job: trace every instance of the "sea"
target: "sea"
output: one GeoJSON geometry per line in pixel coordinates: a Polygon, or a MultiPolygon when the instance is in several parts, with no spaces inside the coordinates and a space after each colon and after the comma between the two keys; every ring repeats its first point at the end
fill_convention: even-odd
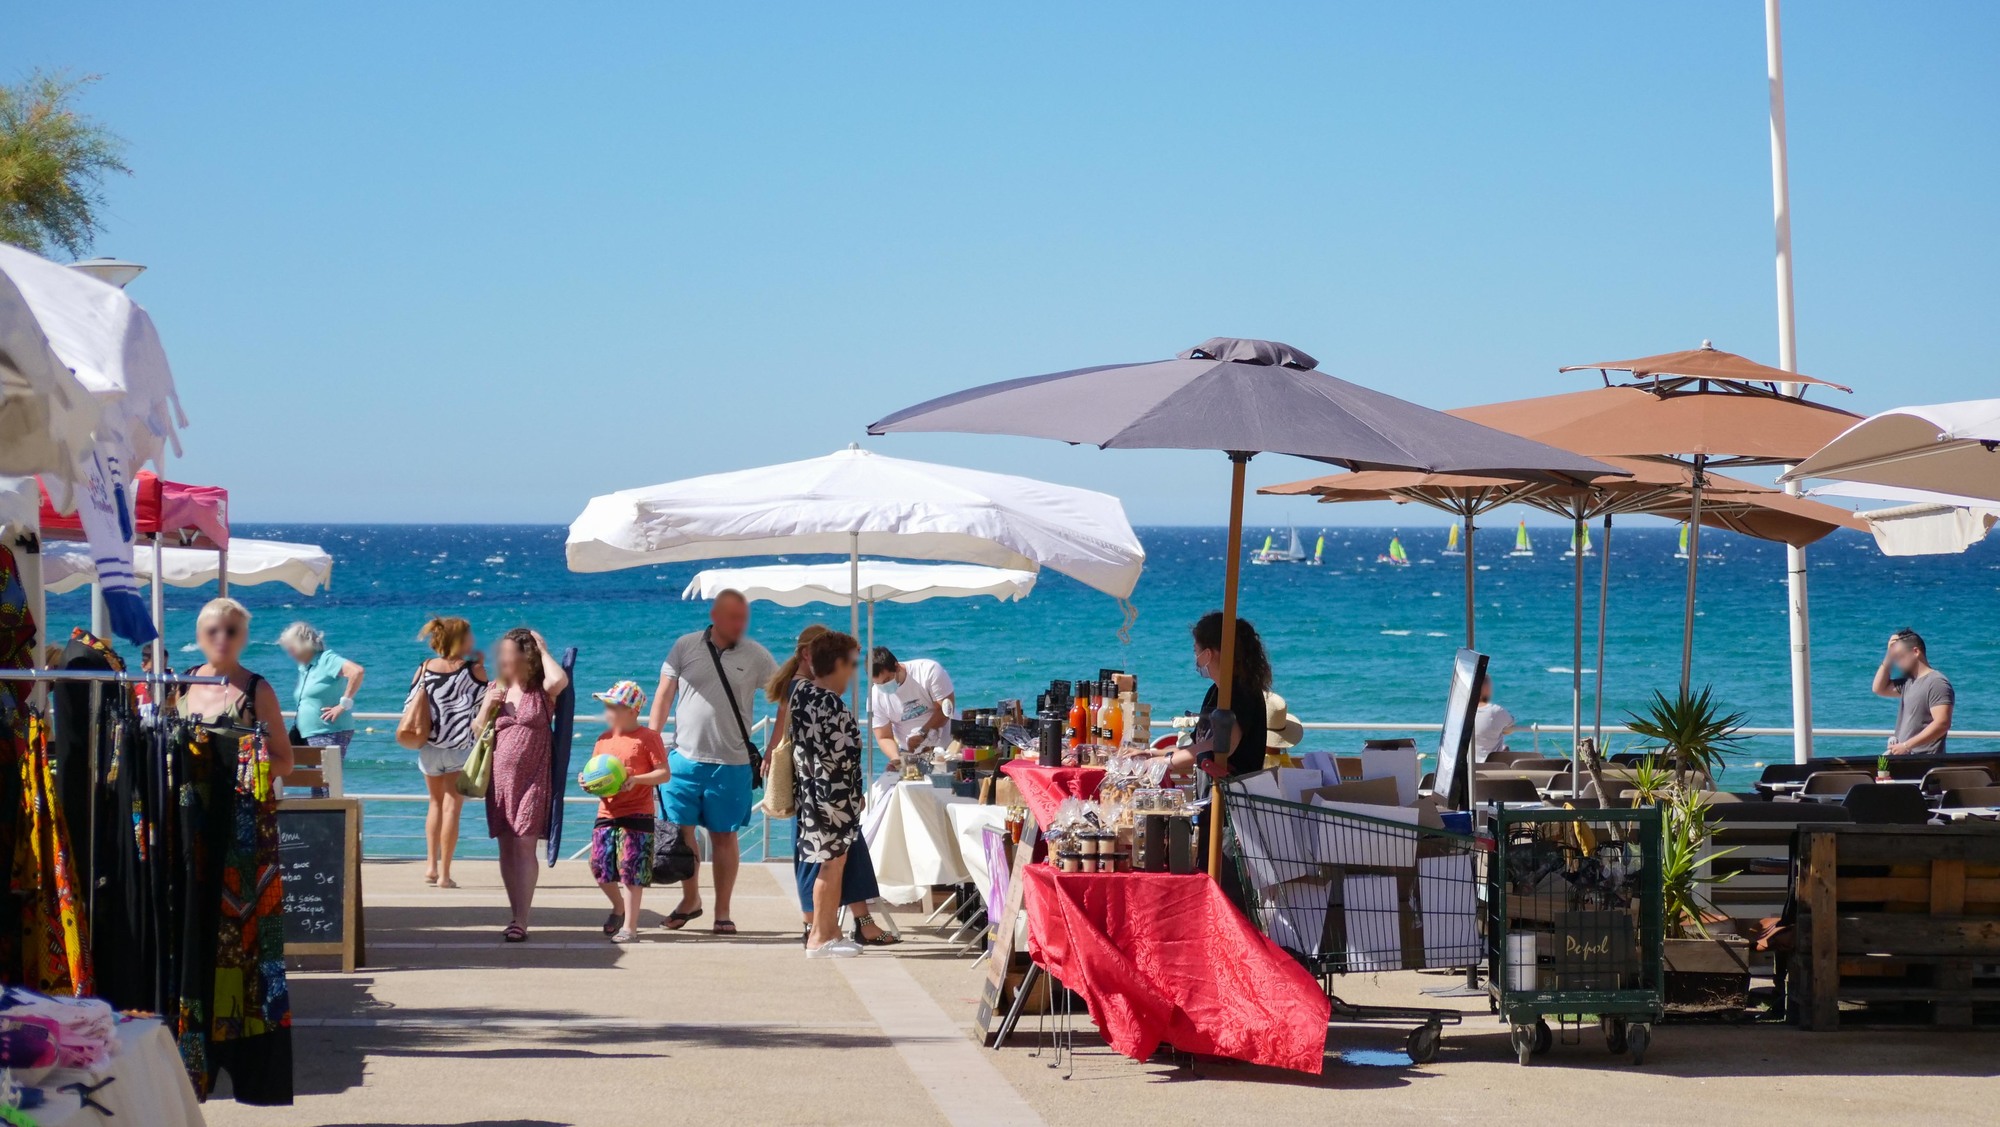
{"type": "MultiPolygon", "coordinates": [[[[289,708],[296,669],[275,642],[285,625],[301,619],[323,629],[333,650],[367,667],[360,711],[397,713],[416,665],[429,653],[416,632],[434,614],[469,618],[483,647],[517,624],[538,627],[556,648],[577,647],[577,686],[585,693],[631,678],[651,690],[672,640],[705,624],[707,605],[681,597],[700,565],[665,565],[597,575],[566,570],[561,525],[238,525],[236,535],[321,544],[335,559],[330,588],[309,598],[276,583],[233,590],[254,614],[247,664],[273,681],[289,708]]],[[[1445,555],[1447,524],[1298,529],[1308,550],[1324,536],[1324,565],[1243,566],[1239,610],[1265,638],[1279,691],[1301,720],[1396,724],[1442,721],[1453,656],[1463,642],[1463,557],[1445,555]],[[1406,547],[1410,566],[1382,564],[1392,534],[1406,547]]],[[[1048,571],[1025,600],[945,599],[877,607],[874,638],[903,657],[933,657],[951,672],[963,707],[1037,695],[1054,679],[1094,677],[1104,667],[1135,673],[1157,723],[1197,706],[1206,685],[1194,670],[1189,625],[1221,602],[1226,534],[1222,528],[1152,527],[1138,530],[1148,554],[1129,631],[1117,601],[1048,571]]],[[[1896,706],[1868,692],[1888,634],[1907,625],[1926,636],[1933,660],[1958,689],[1957,728],[1999,730],[2000,548],[1988,541],[1954,557],[1885,558],[1865,535],[1841,531],[1809,549],[1815,723],[1821,727],[1890,727],[1896,706]]],[[[1567,528],[1533,527],[1534,556],[1512,557],[1510,529],[1481,527],[1476,588],[1478,649],[1488,654],[1497,697],[1520,721],[1567,728],[1571,712],[1574,567],[1567,528]]],[[[1705,530],[1699,560],[1694,678],[1752,727],[1790,725],[1784,546],[1705,530]]],[[[1676,559],[1676,527],[1616,527],[1611,541],[1603,716],[1608,725],[1678,684],[1686,561],[1676,559]]],[[[393,720],[363,721],[346,765],[346,788],[351,793],[422,794],[413,755],[393,742],[393,720]]],[[[781,657],[808,622],[847,628],[847,607],[756,604],[751,634],[781,657]]],[[[367,811],[366,848],[371,855],[422,855],[421,805],[377,802],[367,811]]],[[[177,668],[196,663],[192,619],[214,588],[168,591],[167,635],[177,668]]],[[[1585,558],[1585,726],[1591,719],[1603,529],[1596,529],[1598,555],[1585,558]]],[[[1790,760],[1790,738],[1750,739],[1726,778],[1745,786],[1765,762],[1790,760]]],[[[50,597],[52,637],[89,622],[86,594],[50,597]]],[[[467,809],[462,855],[492,856],[476,804],[467,809]]],[[[1819,754],[1874,753],[1881,739],[1820,737],[1819,754]]],[[[1309,732],[1305,748],[1357,749],[1365,732],[1309,732]]],[[[1269,533],[1283,546],[1289,530],[1256,528],[1245,533],[1245,555],[1269,533]]],[[[1543,750],[1567,752],[1568,731],[1538,737],[1543,750]]],[[[728,566],[824,560],[800,556],[725,561],[728,566]]],[[[571,838],[581,837],[587,810],[574,808],[571,838]]]]}

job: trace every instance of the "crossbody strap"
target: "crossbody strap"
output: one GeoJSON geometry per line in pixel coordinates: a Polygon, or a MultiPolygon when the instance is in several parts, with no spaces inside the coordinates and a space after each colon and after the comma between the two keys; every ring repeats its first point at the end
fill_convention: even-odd
{"type": "Polygon", "coordinates": [[[759,752],[753,741],[725,670],[720,660],[720,651],[713,645],[708,628],[705,628],[702,635],[704,644],[714,665],[740,734],[746,747],[746,754],[755,757],[759,752]]]}

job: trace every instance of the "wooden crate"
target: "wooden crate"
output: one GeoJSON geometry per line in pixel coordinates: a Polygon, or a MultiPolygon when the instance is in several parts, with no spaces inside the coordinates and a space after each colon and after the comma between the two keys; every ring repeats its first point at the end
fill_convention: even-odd
{"type": "Polygon", "coordinates": [[[2000,1027],[2000,828],[1975,825],[1943,826],[1822,825],[1801,828],[1795,871],[1797,952],[1791,976],[1791,1011],[1807,1029],[1826,1030],[1855,1026],[2000,1027]]]}

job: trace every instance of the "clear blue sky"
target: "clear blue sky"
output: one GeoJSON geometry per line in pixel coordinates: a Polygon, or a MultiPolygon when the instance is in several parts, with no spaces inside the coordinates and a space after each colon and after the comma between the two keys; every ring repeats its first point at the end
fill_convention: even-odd
{"type": "MultiPolygon", "coordinates": [[[[131,291],[158,319],[193,426],[169,476],[228,485],[239,520],[568,521],[592,493],[832,451],[888,410],[974,383],[1073,366],[1161,358],[1213,334],[1282,338],[1318,355],[1327,371],[1440,408],[1578,388],[1559,364],[1693,346],[1703,338],[1770,363],[1776,349],[1762,4],[1702,4],[672,5],[385,4],[18,5],[6,15],[0,74],[42,66],[103,74],[87,105],[127,138],[134,175],[112,184],[109,230],[96,249],[152,267],[131,291]]],[[[1857,388],[1852,409],[1992,395],[2000,124],[2000,16],[1990,4],[1791,4],[1786,25],[1801,368],[1857,388]]],[[[1009,439],[906,436],[872,440],[881,452],[1023,472],[1118,493],[1137,523],[1215,523],[1225,514],[1221,456],[1098,451],[1009,439]]],[[[1442,523],[1439,514],[1256,501],[1252,521],[1442,523]]],[[[1253,483],[1310,476],[1313,464],[1273,456],[1253,464],[1253,483]]]]}

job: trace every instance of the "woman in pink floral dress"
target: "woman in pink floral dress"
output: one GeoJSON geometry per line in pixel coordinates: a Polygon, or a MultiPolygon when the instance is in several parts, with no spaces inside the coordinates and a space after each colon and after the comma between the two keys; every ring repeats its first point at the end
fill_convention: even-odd
{"type": "Polygon", "coordinates": [[[523,942],[539,874],[538,846],[547,833],[551,794],[550,762],[552,705],[567,684],[567,677],[538,632],[520,627],[506,632],[499,645],[499,675],[490,687],[476,728],[492,721],[496,731],[490,782],[486,798],[487,829],[498,845],[501,874],[510,905],[511,919],[502,936],[508,942],[523,942]]]}

